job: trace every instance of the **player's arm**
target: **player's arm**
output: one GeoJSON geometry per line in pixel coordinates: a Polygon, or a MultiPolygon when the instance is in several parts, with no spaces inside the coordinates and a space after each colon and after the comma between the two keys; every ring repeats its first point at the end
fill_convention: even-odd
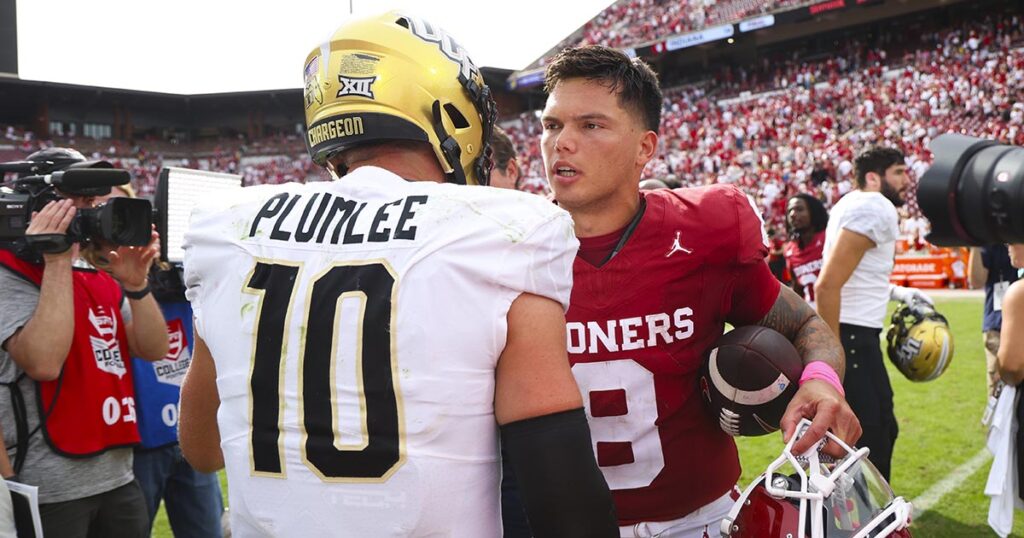
{"type": "MultiPolygon", "coordinates": [[[[860,423],[839,389],[830,382],[818,377],[803,380],[799,389],[788,406],[780,423],[786,442],[793,435],[800,420],[804,418],[812,418],[812,425],[807,434],[794,445],[793,452],[798,454],[808,449],[829,430],[849,444],[855,443],[862,433],[860,423]]],[[[845,373],[845,362],[842,347],[836,335],[805,301],[792,290],[786,287],[780,287],[778,298],[768,313],[757,324],[776,330],[792,342],[799,353],[805,367],[815,362],[823,363],[835,371],[836,378],[833,382],[840,383],[845,373]]],[[[837,455],[843,455],[843,450],[830,444],[826,450],[837,455]]]]}
{"type": "MultiPolygon", "coordinates": [[[[55,380],[60,374],[71,347],[74,330],[74,312],[72,263],[78,246],[74,246],[62,253],[43,254],[44,268],[35,310],[26,323],[2,344],[14,361],[29,377],[37,381],[55,380]]],[[[77,211],[70,199],[49,202],[42,210],[33,214],[25,235],[64,234],[77,211]]]]}
{"type": "Polygon", "coordinates": [[[1003,300],[1002,309],[1002,329],[1000,333],[1000,343],[998,353],[998,369],[1000,377],[1005,383],[1016,386],[1024,380],[1024,281],[1018,281],[1011,285],[1008,289],[1003,300]]]}
{"type": "Polygon", "coordinates": [[[827,324],[836,336],[840,335],[839,328],[841,293],[841,289],[847,282],[867,251],[876,246],[873,240],[862,234],[843,228],[829,253],[815,284],[815,298],[819,315],[827,324]]]}
{"type": "Polygon", "coordinates": [[[497,365],[495,391],[495,416],[501,428],[502,441],[516,474],[527,515],[535,537],[618,537],[618,527],[610,491],[597,465],[579,391],[571,372],[566,349],[565,319],[561,305],[555,301],[525,292],[513,302],[507,315],[508,324],[506,345],[497,365]]]}
{"type": "Polygon", "coordinates": [[[988,271],[983,262],[983,255],[980,247],[971,247],[968,260],[968,268],[969,284],[972,289],[979,289],[984,288],[988,277],[988,271]]]}
{"type": "Polygon", "coordinates": [[[191,466],[201,472],[214,472],[224,467],[224,460],[220,445],[220,435],[217,420],[217,414],[220,402],[216,381],[216,369],[210,351],[201,337],[196,333],[191,363],[181,388],[179,424],[179,443],[183,454],[191,466]]]}

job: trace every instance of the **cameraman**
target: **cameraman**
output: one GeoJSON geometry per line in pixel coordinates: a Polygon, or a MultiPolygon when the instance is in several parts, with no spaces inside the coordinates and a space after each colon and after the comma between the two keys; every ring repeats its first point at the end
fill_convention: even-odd
{"type": "MultiPolygon", "coordinates": [[[[42,254],[41,260],[0,249],[0,378],[8,382],[11,405],[0,405],[0,423],[14,454],[17,481],[39,487],[40,512],[45,536],[67,537],[106,536],[148,536],[148,517],[141,490],[134,478],[132,445],[139,442],[131,374],[127,359],[132,355],[155,361],[165,356],[169,346],[163,318],[149,290],[147,274],[160,249],[156,232],[146,247],[121,247],[101,254],[107,262],[101,272],[81,260],[77,243],[63,252],[42,254]]],[[[25,235],[65,234],[78,209],[94,206],[95,197],[62,195],[66,198],[49,203],[33,215],[25,235]]],[[[53,162],[66,167],[85,160],[78,151],[55,148],[33,153],[28,160],[53,162]]]]}

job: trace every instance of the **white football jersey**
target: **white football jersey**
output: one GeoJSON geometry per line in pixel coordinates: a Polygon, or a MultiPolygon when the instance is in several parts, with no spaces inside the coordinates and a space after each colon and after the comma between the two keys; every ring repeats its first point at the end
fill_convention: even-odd
{"type": "Polygon", "coordinates": [[[407,181],[381,168],[362,167],[336,182],[251,187],[228,199],[207,201],[194,210],[185,245],[185,281],[196,319],[195,329],[214,355],[221,404],[218,419],[229,484],[232,530],[236,536],[263,535],[377,537],[404,536],[487,537],[500,535],[498,438],[494,412],[494,371],[506,338],[506,314],[513,300],[523,292],[549,297],[568,307],[573,261],[578,245],[568,213],[539,197],[500,189],[407,181]]]}

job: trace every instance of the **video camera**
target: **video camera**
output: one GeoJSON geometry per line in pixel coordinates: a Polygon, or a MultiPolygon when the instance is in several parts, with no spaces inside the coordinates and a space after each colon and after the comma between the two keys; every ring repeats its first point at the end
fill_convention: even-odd
{"type": "Polygon", "coordinates": [[[19,173],[11,188],[0,189],[0,248],[6,248],[22,255],[64,252],[74,242],[103,241],[114,245],[143,246],[150,243],[152,220],[152,205],[147,200],[116,198],[94,208],[78,209],[65,234],[25,235],[34,211],[40,211],[47,203],[69,195],[86,196],[104,196],[110,193],[112,187],[129,183],[131,177],[127,171],[115,169],[108,163],[101,161],[85,161],[70,164],[58,161],[17,161],[0,164],[0,173],[19,173]]]}
{"type": "Polygon", "coordinates": [[[931,223],[932,230],[926,238],[930,243],[941,246],[979,246],[1003,243],[1024,243],[1024,148],[957,134],[945,134],[934,139],[929,146],[935,158],[931,167],[920,179],[918,187],[918,205],[931,223]]]}

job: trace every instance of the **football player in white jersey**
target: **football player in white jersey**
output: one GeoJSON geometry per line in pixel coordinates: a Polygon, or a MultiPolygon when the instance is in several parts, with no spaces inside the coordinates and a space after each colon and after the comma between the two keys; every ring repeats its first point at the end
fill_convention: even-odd
{"type": "Polygon", "coordinates": [[[524,193],[465,185],[486,184],[490,168],[489,140],[496,113],[490,91],[463,49],[436,26],[406,15],[391,13],[345,25],[310,55],[305,63],[307,143],[314,161],[326,167],[338,181],[248,188],[230,199],[206,201],[194,211],[186,241],[185,275],[195,317],[195,353],[181,396],[180,442],[189,463],[204,472],[226,467],[234,535],[487,537],[500,535],[498,429],[519,479],[526,509],[535,537],[618,536],[610,492],[597,466],[579,392],[569,369],[564,328],[577,242],[569,214],[543,199],[524,193]]]}

